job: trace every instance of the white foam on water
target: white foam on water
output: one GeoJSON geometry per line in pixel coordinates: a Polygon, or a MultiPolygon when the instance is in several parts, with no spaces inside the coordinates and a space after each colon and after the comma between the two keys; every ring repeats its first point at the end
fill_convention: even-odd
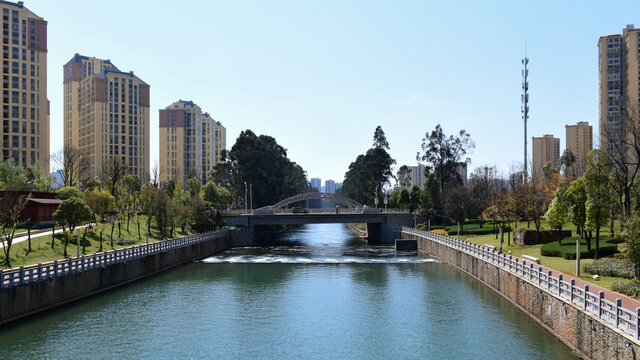
{"type": "Polygon", "coordinates": [[[288,264],[401,264],[424,263],[440,263],[439,260],[431,258],[404,257],[374,258],[342,257],[310,257],[288,256],[266,255],[256,256],[246,255],[244,256],[220,256],[212,257],[202,260],[203,263],[246,263],[267,264],[271,263],[288,264]]]}

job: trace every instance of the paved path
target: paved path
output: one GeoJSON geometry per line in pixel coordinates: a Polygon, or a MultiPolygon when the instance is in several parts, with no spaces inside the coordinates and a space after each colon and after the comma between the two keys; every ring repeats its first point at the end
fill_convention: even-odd
{"type": "MultiPolygon", "coordinates": [[[[13,245],[17,244],[18,243],[23,242],[28,240],[28,235],[23,235],[14,237],[12,244],[13,245]]],[[[46,236],[51,234],[51,231],[46,231],[40,233],[30,235],[32,240],[35,238],[46,236]]],[[[78,229],[83,228],[90,225],[82,225],[75,228],[78,229]]],[[[57,229],[56,228],[55,233],[59,233],[63,231],[63,229],[57,229]]],[[[0,242],[0,248],[4,248],[4,242],[0,242]]],[[[25,233],[20,233],[23,234],[25,233]]]]}

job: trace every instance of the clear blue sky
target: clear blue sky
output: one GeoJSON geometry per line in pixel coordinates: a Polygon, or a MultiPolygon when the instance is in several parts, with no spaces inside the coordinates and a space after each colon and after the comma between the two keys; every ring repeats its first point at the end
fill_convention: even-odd
{"type": "Polygon", "coordinates": [[[51,102],[51,152],[62,149],[62,67],[75,53],[109,59],[124,72],[132,70],[151,86],[151,167],[158,159],[158,110],[179,99],[193,100],[227,127],[229,149],[242,129],[273,136],[307,172],[308,176],[341,181],[350,163],[371,146],[374,127],[382,125],[398,165],[415,165],[422,137],[440,122],[447,135],[466,128],[477,144],[470,169],[486,164],[495,165],[505,173],[512,165],[523,162],[523,129],[520,111],[521,60],[526,42],[530,59],[531,118],[529,124],[529,137],[550,133],[561,138],[561,150],[565,145],[565,125],[587,120],[597,133],[598,112],[597,43],[599,36],[620,33],[625,24],[640,24],[640,1],[619,1],[611,8],[601,1],[486,1],[303,1],[111,1],[107,2],[26,0],[24,5],[48,21],[48,95],[51,102]]]}

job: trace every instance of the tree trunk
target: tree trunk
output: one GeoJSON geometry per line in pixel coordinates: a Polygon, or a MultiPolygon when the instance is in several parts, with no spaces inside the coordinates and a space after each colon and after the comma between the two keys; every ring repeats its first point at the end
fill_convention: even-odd
{"type": "Polygon", "coordinates": [[[86,252],[86,236],[88,228],[88,226],[85,226],[83,235],[82,240],[82,253],[85,254],[86,252]]]}
{"type": "Polygon", "coordinates": [[[115,225],[114,221],[113,223],[112,221],[112,226],[110,238],[110,244],[112,248],[112,250],[114,249],[113,242],[113,236],[115,225]]]}
{"type": "Polygon", "coordinates": [[[590,230],[587,235],[587,250],[589,250],[590,251],[592,247],[591,244],[592,237],[592,233],[590,230]]]}
{"type": "Polygon", "coordinates": [[[595,245],[594,260],[598,260],[599,244],[599,239],[600,227],[598,224],[596,227],[596,240],[595,245]]]}
{"type": "Polygon", "coordinates": [[[63,256],[66,258],[68,257],[67,248],[69,240],[68,238],[68,234],[67,234],[63,231],[64,252],[63,256]]]}
{"type": "Polygon", "coordinates": [[[118,221],[118,235],[121,239],[122,236],[121,235],[121,221],[118,221]]]}
{"type": "Polygon", "coordinates": [[[137,218],[137,223],[138,237],[138,241],[141,241],[141,237],[140,226],[139,218],[135,217],[137,218]]]}
{"type": "Polygon", "coordinates": [[[126,229],[128,233],[129,231],[130,216],[131,215],[127,214],[127,222],[126,229]]]}
{"type": "Polygon", "coordinates": [[[103,250],[103,236],[104,226],[102,226],[100,232],[99,236],[100,246],[99,252],[102,252],[103,250]]]}
{"type": "Polygon", "coordinates": [[[52,235],[51,248],[54,249],[55,232],[55,223],[52,228],[52,235]]]}
{"type": "Polygon", "coordinates": [[[561,244],[561,231],[562,227],[560,227],[562,226],[558,227],[557,231],[557,235],[558,243],[561,244]]]}
{"type": "Polygon", "coordinates": [[[31,241],[30,228],[27,229],[28,235],[28,250],[26,255],[28,255],[32,250],[31,241]]]}
{"type": "Polygon", "coordinates": [[[612,216],[610,223],[610,237],[613,238],[615,237],[614,220],[614,219],[612,216]]]}

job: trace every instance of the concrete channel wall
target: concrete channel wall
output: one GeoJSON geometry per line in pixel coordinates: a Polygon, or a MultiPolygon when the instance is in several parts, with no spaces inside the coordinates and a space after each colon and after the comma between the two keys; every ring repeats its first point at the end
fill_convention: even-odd
{"type": "Polygon", "coordinates": [[[586,289],[580,289],[562,280],[562,276],[556,278],[538,268],[537,273],[533,264],[527,264],[515,258],[508,257],[469,243],[442,236],[413,229],[403,228],[402,239],[410,239],[417,240],[419,250],[430,254],[452,265],[480,281],[498,293],[528,315],[573,350],[579,356],[586,359],[640,359],[640,346],[638,325],[640,321],[640,310],[629,311],[604,300],[602,296],[594,295],[586,289]]]}
{"type": "Polygon", "coordinates": [[[246,246],[252,244],[252,233],[237,233],[225,231],[220,231],[164,241],[60,261],[26,267],[9,271],[0,272],[0,325],[8,323],[79,299],[84,298],[187,263],[194,261],[235,246],[246,246]]]}

